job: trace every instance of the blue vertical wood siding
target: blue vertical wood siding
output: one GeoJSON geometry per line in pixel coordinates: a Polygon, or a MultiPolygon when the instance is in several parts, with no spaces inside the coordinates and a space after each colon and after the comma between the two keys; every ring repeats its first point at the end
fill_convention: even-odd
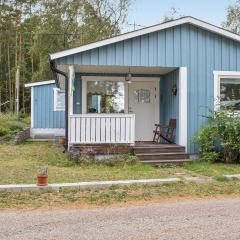
{"type": "Polygon", "coordinates": [[[65,126],[65,116],[64,118],[65,112],[63,111],[54,111],[54,95],[53,88],[57,87],[56,86],[55,84],[47,84],[49,85],[45,85],[32,87],[33,94],[34,100],[33,98],[34,109],[33,107],[34,115],[33,128],[64,128],[65,126]]]}
{"type": "Polygon", "coordinates": [[[192,141],[199,128],[208,121],[202,116],[208,114],[208,108],[213,108],[213,98],[214,94],[213,87],[213,70],[224,71],[240,71],[240,43],[222,36],[194,26],[190,24],[184,24],[182,25],[148,34],[88,51],[70,56],[57,59],[57,64],[73,64],[96,65],[122,66],[169,67],[187,67],[188,71],[188,130],[189,150],[192,154],[197,151],[196,147],[192,141]]]}
{"type": "Polygon", "coordinates": [[[177,121],[177,127],[176,129],[175,140],[177,144],[179,139],[178,133],[179,125],[179,96],[178,92],[176,96],[175,97],[172,93],[172,89],[173,85],[176,85],[178,90],[179,82],[179,70],[176,70],[163,76],[160,80],[160,122],[164,124],[168,124],[171,118],[175,118],[177,121]]]}

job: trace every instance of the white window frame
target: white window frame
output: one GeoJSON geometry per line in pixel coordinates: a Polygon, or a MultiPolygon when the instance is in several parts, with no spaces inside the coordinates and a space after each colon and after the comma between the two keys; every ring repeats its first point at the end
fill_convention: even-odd
{"type": "MultiPolygon", "coordinates": [[[[239,79],[240,79],[240,71],[213,71],[214,77],[214,111],[218,111],[220,107],[220,80],[224,78],[239,79]]],[[[240,111],[233,111],[235,112],[239,114],[240,114],[240,111]]]]}
{"type": "Polygon", "coordinates": [[[65,111],[65,103],[64,106],[60,108],[61,107],[57,107],[57,94],[61,92],[62,93],[63,93],[65,92],[60,90],[62,89],[57,88],[53,88],[54,94],[54,105],[53,103],[54,107],[54,111],[65,111]]]}

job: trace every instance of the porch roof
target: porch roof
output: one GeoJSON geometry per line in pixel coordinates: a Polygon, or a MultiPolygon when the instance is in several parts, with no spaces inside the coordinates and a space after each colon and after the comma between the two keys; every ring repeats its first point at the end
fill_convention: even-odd
{"type": "MultiPolygon", "coordinates": [[[[79,72],[82,75],[89,76],[87,75],[94,76],[105,76],[109,75],[116,76],[124,76],[130,71],[132,75],[141,76],[157,76],[164,75],[177,69],[178,68],[170,67],[145,67],[141,66],[137,67],[121,66],[105,66],[85,65],[74,65],[74,68],[75,72],[79,72]]],[[[67,72],[69,67],[69,65],[59,65],[59,66],[63,71],[67,72]]]]}

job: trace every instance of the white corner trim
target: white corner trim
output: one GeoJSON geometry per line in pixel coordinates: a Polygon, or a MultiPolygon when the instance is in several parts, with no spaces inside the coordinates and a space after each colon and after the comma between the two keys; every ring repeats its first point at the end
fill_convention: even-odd
{"type": "Polygon", "coordinates": [[[220,79],[223,78],[240,78],[240,71],[213,71],[214,79],[214,109],[215,111],[219,110],[220,92],[220,79]]]}
{"type": "Polygon", "coordinates": [[[28,83],[23,86],[27,87],[31,87],[45,85],[51,84],[55,83],[55,80],[49,80],[47,81],[43,81],[31,83],[28,83]]]}
{"type": "Polygon", "coordinates": [[[162,30],[180,25],[187,23],[191,24],[209,31],[219,34],[237,41],[240,41],[240,35],[234,33],[200,20],[192,17],[187,16],[189,17],[184,17],[179,19],[163,23],[152,26],[138,30],[127,33],[111,38],[92,43],[78,47],[50,54],[50,56],[51,60],[56,59],[74,54],[86,51],[118,42],[122,41],[143,35],[162,30]]]}
{"type": "Polygon", "coordinates": [[[31,88],[31,128],[33,128],[34,124],[34,88],[31,88]]]}
{"type": "Polygon", "coordinates": [[[61,108],[57,108],[57,95],[61,90],[58,88],[53,88],[54,94],[54,100],[53,98],[54,103],[53,101],[54,111],[65,111],[65,107],[60,109],[61,108]]]}
{"type": "Polygon", "coordinates": [[[180,67],[179,70],[179,129],[179,144],[186,147],[185,148],[187,153],[188,141],[188,106],[187,101],[188,97],[188,93],[187,88],[188,90],[187,77],[187,68],[185,67],[180,67]]]}

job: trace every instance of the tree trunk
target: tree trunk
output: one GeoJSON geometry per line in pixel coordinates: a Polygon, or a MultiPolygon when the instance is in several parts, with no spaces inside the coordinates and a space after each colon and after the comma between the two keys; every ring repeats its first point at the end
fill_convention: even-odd
{"type": "Polygon", "coordinates": [[[20,74],[20,69],[18,65],[17,68],[15,78],[15,111],[18,115],[19,111],[19,90],[20,74]]]}
{"type": "Polygon", "coordinates": [[[7,60],[8,64],[8,83],[9,93],[10,109],[11,113],[13,111],[13,107],[12,94],[12,88],[11,73],[11,69],[10,54],[10,49],[9,42],[8,40],[8,45],[7,56],[8,62],[7,60]]]}

